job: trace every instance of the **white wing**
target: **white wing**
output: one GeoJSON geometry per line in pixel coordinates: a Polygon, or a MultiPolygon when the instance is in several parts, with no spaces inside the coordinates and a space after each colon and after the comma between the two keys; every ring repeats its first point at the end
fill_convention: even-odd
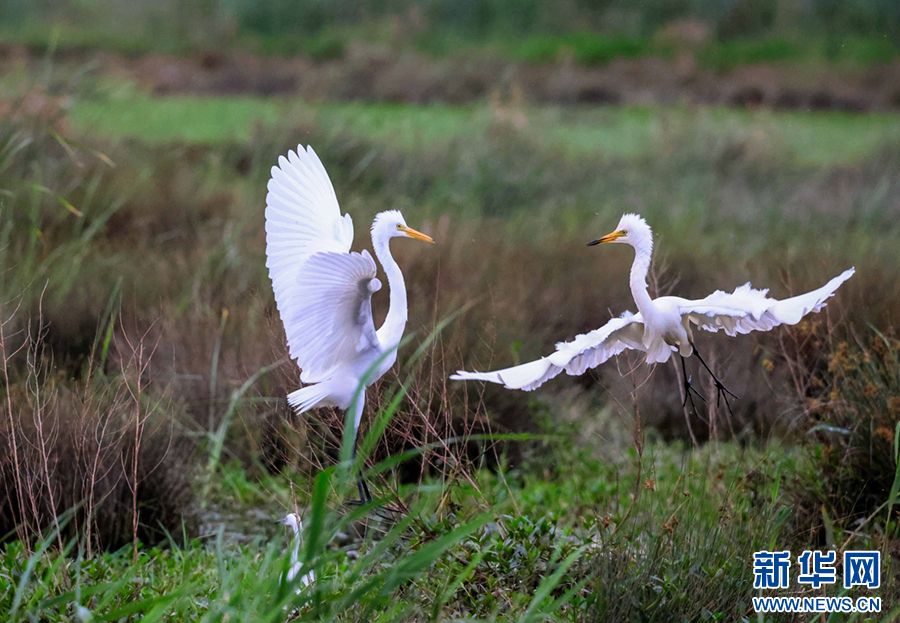
{"type": "Polygon", "coordinates": [[[278,165],[272,168],[267,192],[265,216],[267,265],[272,282],[276,303],[282,317],[295,311],[291,309],[292,292],[296,285],[298,272],[303,263],[314,253],[325,251],[343,253],[349,252],[353,239],[353,225],[350,215],[341,216],[335,193],[326,171],[312,148],[299,145],[296,151],[289,151],[286,157],[280,155],[278,165]]]}
{"type": "Polygon", "coordinates": [[[735,289],[733,293],[717,291],[701,300],[690,300],[682,299],[679,304],[682,315],[688,317],[692,323],[707,331],[714,332],[724,330],[728,335],[745,334],[755,330],[766,331],[783,324],[794,325],[808,313],[820,311],[839,286],[851,277],[855,271],[853,267],[832,279],[819,289],[783,300],[772,299],[767,296],[768,290],[753,289],[748,283],[735,289]]]}
{"type": "Polygon", "coordinates": [[[292,358],[296,358],[302,369],[301,380],[310,384],[327,379],[338,365],[353,360],[362,350],[378,346],[371,310],[371,295],[381,287],[376,275],[376,265],[367,250],[360,253],[341,253],[323,252],[315,254],[306,261],[299,272],[295,286],[289,292],[288,306],[289,312],[282,315],[292,358]]]}
{"type": "Polygon", "coordinates": [[[538,360],[501,370],[489,372],[468,372],[460,370],[449,378],[456,380],[478,380],[502,384],[507,388],[528,391],[535,389],[564,371],[570,375],[581,375],[588,369],[599,365],[628,348],[643,350],[641,339],[643,332],[643,322],[640,314],[627,313],[620,317],[612,319],[602,327],[588,333],[579,335],[571,341],[557,343],[555,352],[538,360]]]}
{"type": "Polygon", "coordinates": [[[368,253],[349,253],[353,238],[353,224],[350,216],[341,214],[331,182],[314,149],[301,146],[279,158],[278,166],[273,167],[266,200],[266,242],[267,263],[277,306],[285,327],[291,357],[296,359],[303,370],[301,381],[312,382],[324,379],[341,362],[372,341],[374,333],[371,311],[371,294],[380,288],[374,262],[368,253]]]}

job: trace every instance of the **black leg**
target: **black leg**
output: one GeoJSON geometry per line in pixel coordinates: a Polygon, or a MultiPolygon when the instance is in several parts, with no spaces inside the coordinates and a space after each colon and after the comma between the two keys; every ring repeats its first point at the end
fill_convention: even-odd
{"type": "Polygon", "coordinates": [[[679,355],[681,360],[681,364],[683,377],[683,381],[685,396],[682,405],[683,409],[689,400],[692,410],[695,416],[699,416],[693,398],[695,394],[701,401],[705,402],[705,398],[699,392],[696,388],[693,387],[691,380],[686,371],[685,357],[679,355]]]}
{"type": "Polygon", "coordinates": [[[703,398],[693,387],[690,379],[687,374],[685,360],[679,353],[681,361],[683,389],[684,393],[684,399],[682,403],[682,407],[688,432],[695,447],[699,447],[699,443],[694,433],[691,423],[691,417],[699,417],[693,398],[694,393],[703,400],[703,398]],[[684,407],[690,401],[692,413],[690,415],[684,407]]]}
{"type": "MultiPolygon", "coordinates": [[[[356,480],[356,489],[359,493],[359,499],[347,503],[352,506],[364,506],[373,500],[371,491],[369,491],[369,486],[362,474],[362,469],[361,467],[359,476],[356,480]]],[[[374,512],[377,517],[388,520],[393,519],[392,515],[386,513],[385,511],[396,513],[393,509],[376,509],[374,512]]],[[[356,463],[356,451],[359,444],[359,430],[355,439],[353,441],[353,462],[356,463]]]]}
{"type": "Polygon", "coordinates": [[[724,399],[728,412],[733,420],[734,415],[728,399],[729,395],[735,399],[739,397],[726,387],[715,374],[707,364],[700,354],[693,342],[692,345],[694,353],[702,365],[710,375],[714,382],[717,392],[717,397],[716,402],[718,407],[720,399],[724,399]]]}
{"type": "MultiPolygon", "coordinates": [[[[359,475],[357,481],[359,499],[347,503],[354,506],[367,505],[373,501],[373,497],[366,481],[363,475],[363,466],[361,466],[359,475]]],[[[400,512],[399,510],[387,507],[383,508],[377,508],[373,511],[376,516],[384,520],[393,521],[400,512]]],[[[356,429],[352,453],[352,459],[354,463],[356,462],[359,440],[359,431],[356,429]]]]}
{"type": "MultiPolygon", "coordinates": [[[[372,497],[367,484],[362,474],[362,468],[360,468],[361,471],[357,481],[359,497],[358,504],[365,504],[371,501],[372,497]]],[[[352,456],[353,461],[355,462],[357,455],[357,450],[359,441],[358,432],[354,441],[352,456]]]]}
{"type": "Polygon", "coordinates": [[[364,504],[370,502],[372,499],[372,497],[367,484],[364,478],[360,475],[357,482],[359,495],[360,495],[360,502],[364,504]]]}
{"type": "MultiPolygon", "coordinates": [[[[355,500],[347,503],[354,506],[360,506],[369,504],[373,499],[366,480],[360,475],[357,481],[359,500],[355,500]]],[[[390,521],[394,521],[398,515],[403,514],[397,509],[387,507],[374,509],[374,515],[383,520],[390,521]]]]}

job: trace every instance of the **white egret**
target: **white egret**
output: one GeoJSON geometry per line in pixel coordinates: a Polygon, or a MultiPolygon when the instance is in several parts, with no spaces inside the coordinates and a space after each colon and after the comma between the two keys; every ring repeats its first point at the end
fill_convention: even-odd
{"type": "Polygon", "coordinates": [[[686,390],[685,401],[694,393],[684,367],[684,358],[695,354],[712,377],[719,396],[730,393],[702,359],[694,344],[692,326],[711,332],[723,331],[730,336],[757,331],[768,331],[781,324],[794,325],[808,313],[820,311],[841,284],[854,274],[854,268],[847,269],[819,289],[782,300],[768,298],[768,290],[753,289],[748,282],[729,293],[717,291],[702,299],[690,300],[675,296],[650,297],[646,281],[651,261],[653,245],[652,232],[645,220],[637,214],[625,214],[611,233],[590,242],[589,246],[606,243],[628,244],[636,251],[630,274],[630,289],[639,313],[627,312],[593,331],[579,335],[571,341],[558,343],[555,352],[538,360],[496,371],[484,372],[459,371],[450,377],[455,380],[477,380],[503,384],[506,388],[528,391],[535,389],[564,371],[570,375],[580,375],[628,349],[646,352],[646,364],[667,362],[674,352],[680,355],[686,390]]]}
{"type": "MultiPolygon", "coordinates": [[[[354,233],[350,214],[341,215],[334,189],[324,167],[312,147],[300,147],[279,158],[278,165],[272,168],[266,200],[267,263],[277,305],[285,330],[291,358],[296,360],[302,371],[299,379],[307,385],[287,395],[289,404],[300,414],[317,407],[333,406],[345,411],[350,408],[354,424],[354,457],[359,426],[364,409],[365,389],[383,375],[394,363],[407,320],[407,300],[403,274],[390,252],[389,242],[392,238],[403,237],[434,243],[431,237],[407,226],[401,212],[394,210],[377,213],[371,228],[374,251],[386,274],[390,290],[390,307],[383,325],[375,331],[370,297],[381,288],[375,262],[367,250],[350,252],[354,233]]],[[[361,502],[372,499],[366,484],[361,477],[358,484],[361,502]]]]}
{"type": "MultiPolygon", "coordinates": [[[[285,576],[285,580],[289,583],[293,583],[302,568],[302,564],[299,561],[299,551],[301,539],[302,527],[302,522],[298,514],[292,512],[285,515],[279,523],[291,529],[292,533],[292,542],[290,558],[290,565],[285,576]]],[[[314,570],[310,570],[302,576],[297,591],[299,593],[306,587],[313,583],[316,579],[314,570]]]]}

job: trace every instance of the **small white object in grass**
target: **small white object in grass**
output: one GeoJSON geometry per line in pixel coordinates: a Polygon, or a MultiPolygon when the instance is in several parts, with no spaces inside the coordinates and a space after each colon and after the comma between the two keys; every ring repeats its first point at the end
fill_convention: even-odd
{"type": "MultiPolygon", "coordinates": [[[[302,526],[302,522],[298,514],[294,513],[289,513],[279,522],[292,530],[292,542],[290,558],[290,565],[286,574],[285,580],[290,583],[294,582],[302,567],[299,561],[299,551],[301,539],[302,526]]],[[[303,574],[300,580],[300,585],[297,590],[298,594],[304,588],[308,586],[315,581],[315,572],[311,570],[305,574],[303,574]]]]}

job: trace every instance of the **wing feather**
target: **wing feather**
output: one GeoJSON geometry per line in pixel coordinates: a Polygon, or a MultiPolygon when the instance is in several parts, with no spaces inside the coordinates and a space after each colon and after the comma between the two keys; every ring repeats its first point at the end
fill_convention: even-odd
{"type": "Polygon", "coordinates": [[[768,290],[753,289],[748,282],[737,288],[731,293],[716,291],[703,299],[695,300],[682,299],[679,305],[681,314],[688,317],[692,323],[707,331],[714,332],[722,330],[731,336],[748,333],[752,331],[766,331],[783,324],[791,325],[797,323],[807,314],[820,311],[839,287],[854,274],[855,268],[850,268],[832,279],[823,286],[815,290],[783,300],[779,300],[768,297],[768,290]]]}
{"type": "Polygon", "coordinates": [[[591,332],[579,335],[571,341],[557,343],[555,352],[538,360],[492,372],[469,372],[460,370],[449,378],[455,380],[479,380],[501,384],[508,389],[516,389],[526,391],[534,390],[564,371],[570,375],[579,375],[629,348],[642,349],[641,342],[643,323],[640,314],[627,313],[620,317],[612,319],[603,326],[591,332]]]}
{"type": "Polygon", "coordinates": [[[317,253],[308,259],[299,272],[296,286],[292,291],[291,312],[283,316],[291,357],[297,359],[303,370],[300,380],[311,383],[325,380],[339,364],[352,360],[363,349],[377,346],[371,308],[371,295],[381,287],[376,275],[376,265],[367,251],[361,253],[317,253]]]}
{"type": "Polygon", "coordinates": [[[350,215],[342,216],[332,184],[324,167],[312,147],[299,146],[278,159],[278,165],[272,168],[267,188],[265,219],[267,264],[278,309],[285,328],[291,357],[296,359],[303,371],[300,379],[307,383],[322,380],[340,363],[367,345],[377,344],[371,313],[371,295],[381,287],[376,277],[376,266],[368,252],[350,253],[353,237],[353,224],[350,215]]]}
{"type": "Polygon", "coordinates": [[[627,313],[612,319],[603,326],[593,331],[578,336],[569,342],[556,344],[557,351],[549,357],[553,363],[564,368],[569,375],[575,376],[583,374],[587,369],[598,366],[627,349],[644,350],[641,340],[643,332],[643,320],[640,314],[627,313]]]}
{"type": "Polygon", "coordinates": [[[294,287],[299,269],[311,255],[322,251],[349,253],[353,238],[353,224],[349,214],[342,217],[332,184],[321,162],[312,148],[298,145],[297,150],[279,157],[278,166],[273,167],[268,185],[265,216],[267,265],[275,294],[276,303],[283,319],[285,314],[293,314],[290,291],[294,287]]]}

